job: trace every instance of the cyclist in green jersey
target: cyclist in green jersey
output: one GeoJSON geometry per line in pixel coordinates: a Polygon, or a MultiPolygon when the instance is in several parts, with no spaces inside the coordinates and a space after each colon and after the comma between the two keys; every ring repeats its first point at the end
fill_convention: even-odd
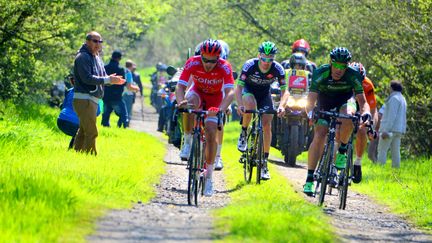
{"type": "MultiPolygon", "coordinates": [[[[321,66],[313,73],[312,82],[308,98],[308,105],[307,109],[309,113],[314,107],[316,102],[319,110],[329,111],[335,109],[343,114],[353,115],[356,111],[356,105],[353,96],[358,102],[363,122],[371,121],[370,108],[365,97],[362,85],[362,77],[356,70],[348,66],[352,56],[348,49],[341,47],[336,47],[330,53],[330,63],[321,66]]],[[[322,155],[327,134],[329,121],[320,118],[315,125],[313,140],[308,151],[308,169],[306,183],[304,186],[304,193],[308,195],[313,195],[313,175],[318,161],[322,155]]],[[[336,135],[336,140],[339,145],[335,163],[336,168],[341,169],[345,168],[347,159],[346,150],[346,146],[353,129],[352,121],[344,119],[340,119],[341,124],[336,135]]]]}

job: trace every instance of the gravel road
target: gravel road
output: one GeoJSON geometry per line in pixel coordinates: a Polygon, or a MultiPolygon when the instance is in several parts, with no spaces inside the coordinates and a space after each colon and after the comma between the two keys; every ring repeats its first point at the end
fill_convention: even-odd
{"type": "Polygon", "coordinates": [[[217,171],[213,174],[215,194],[211,197],[202,197],[198,207],[187,205],[187,177],[186,162],[179,160],[179,150],[171,145],[167,144],[166,139],[162,134],[156,131],[158,115],[152,107],[144,107],[144,116],[141,115],[140,99],[137,99],[134,109],[133,116],[130,126],[135,130],[148,133],[157,137],[166,144],[167,152],[164,160],[166,172],[162,177],[160,183],[156,188],[157,196],[148,203],[136,203],[131,210],[115,210],[110,212],[98,222],[95,234],[88,237],[88,241],[93,242],[144,242],[148,241],[169,242],[208,242],[212,240],[213,234],[213,230],[211,210],[225,206],[229,201],[228,193],[225,188],[223,173],[217,171]]]}

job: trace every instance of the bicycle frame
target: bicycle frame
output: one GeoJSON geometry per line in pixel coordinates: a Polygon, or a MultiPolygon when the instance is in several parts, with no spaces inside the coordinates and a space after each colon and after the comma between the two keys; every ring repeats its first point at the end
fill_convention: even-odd
{"type": "Polygon", "coordinates": [[[261,170],[264,165],[264,154],[263,131],[262,118],[263,114],[276,114],[276,111],[270,110],[258,109],[260,110],[247,110],[243,113],[249,113],[253,114],[252,120],[250,125],[248,129],[248,133],[247,142],[248,146],[245,152],[244,151],[240,160],[243,161],[244,173],[245,179],[248,184],[251,180],[254,165],[256,168],[256,183],[260,185],[261,177],[261,170]]]}
{"type": "MultiPolygon", "coordinates": [[[[353,116],[349,115],[341,114],[337,112],[318,111],[314,116],[322,117],[326,117],[330,118],[330,122],[329,127],[327,138],[327,142],[325,145],[323,153],[319,162],[318,167],[314,175],[314,178],[317,182],[315,188],[315,196],[319,192],[318,205],[320,206],[323,204],[325,196],[327,185],[332,180],[338,176],[337,171],[334,165],[334,150],[336,131],[336,126],[342,123],[337,119],[347,119],[352,120],[354,125],[354,129],[350,137],[347,147],[352,150],[352,143],[354,136],[358,129],[359,119],[360,115],[357,113],[353,116]]],[[[344,169],[342,173],[345,173],[346,169],[344,169]]],[[[351,165],[346,168],[350,169],[351,165]]]]}
{"type": "MultiPolygon", "coordinates": [[[[191,155],[189,158],[187,167],[189,171],[188,180],[188,204],[192,206],[192,201],[197,207],[198,203],[198,192],[202,196],[204,192],[205,182],[205,150],[206,142],[204,130],[205,126],[205,117],[208,113],[208,111],[201,110],[185,109],[179,109],[178,112],[181,112],[195,114],[195,118],[194,125],[192,132],[193,136],[191,155]]],[[[221,129],[220,124],[220,113],[218,113],[218,129],[221,129]]]]}

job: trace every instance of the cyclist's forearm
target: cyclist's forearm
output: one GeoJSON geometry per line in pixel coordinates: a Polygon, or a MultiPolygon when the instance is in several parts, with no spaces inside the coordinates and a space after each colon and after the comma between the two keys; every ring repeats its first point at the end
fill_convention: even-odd
{"type": "Polygon", "coordinates": [[[281,90],[281,98],[280,107],[284,107],[282,108],[286,107],[286,104],[288,100],[290,94],[288,90],[281,90]]]}
{"type": "Polygon", "coordinates": [[[239,107],[242,106],[243,106],[242,94],[243,86],[237,85],[235,92],[237,104],[239,107]]]}
{"type": "Polygon", "coordinates": [[[224,111],[226,111],[232,102],[234,97],[234,90],[231,88],[227,88],[223,91],[225,91],[225,96],[219,108],[224,111]]]}
{"type": "Polygon", "coordinates": [[[360,109],[361,114],[362,114],[369,112],[370,114],[370,107],[368,103],[367,104],[366,99],[364,93],[360,93],[362,94],[357,94],[356,96],[356,100],[358,101],[360,109]]]}
{"type": "Polygon", "coordinates": [[[308,95],[307,100],[306,112],[308,113],[313,110],[314,107],[318,97],[318,93],[312,92],[311,91],[308,95]]]}
{"type": "Polygon", "coordinates": [[[178,103],[182,102],[185,98],[185,86],[181,85],[177,85],[175,94],[176,96],[177,103],[178,103]]]}

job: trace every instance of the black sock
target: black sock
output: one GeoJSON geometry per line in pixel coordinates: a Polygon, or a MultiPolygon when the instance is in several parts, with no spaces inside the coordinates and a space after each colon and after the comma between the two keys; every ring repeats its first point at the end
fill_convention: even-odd
{"type": "Polygon", "coordinates": [[[268,159],[269,155],[270,154],[265,152],[264,154],[264,158],[267,159],[268,159]]]}
{"type": "Polygon", "coordinates": [[[314,170],[308,170],[307,175],[307,177],[306,182],[313,182],[313,178],[314,170]]]}
{"type": "Polygon", "coordinates": [[[347,144],[343,143],[342,142],[338,150],[340,154],[345,154],[347,150],[347,144]]]}

